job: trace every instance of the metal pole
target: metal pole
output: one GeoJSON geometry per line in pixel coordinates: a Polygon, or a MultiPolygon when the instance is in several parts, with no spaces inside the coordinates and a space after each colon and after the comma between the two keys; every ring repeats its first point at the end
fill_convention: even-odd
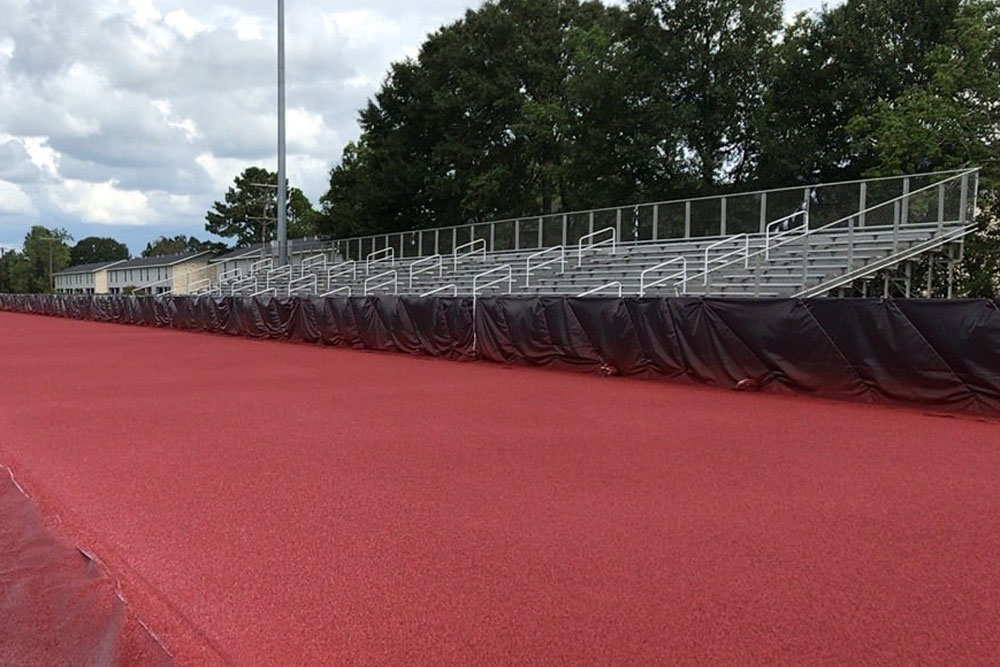
{"type": "Polygon", "coordinates": [[[278,0],[278,161],[277,226],[279,267],[288,264],[287,239],[287,220],[286,161],[285,92],[285,45],[284,0],[278,0]]]}

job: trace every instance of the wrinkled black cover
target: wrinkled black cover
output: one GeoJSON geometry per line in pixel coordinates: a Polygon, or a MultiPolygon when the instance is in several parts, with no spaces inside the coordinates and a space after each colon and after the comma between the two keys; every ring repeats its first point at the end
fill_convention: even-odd
{"type": "Polygon", "coordinates": [[[1000,307],[993,300],[792,299],[498,297],[473,300],[469,298],[370,297],[266,299],[179,297],[0,295],[0,309],[102,321],[224,333],[259,338],[275,338],[460,359],[477,357],[501,363],[547,365],[588,371],[659,377],[730,387],[746,377],[758,380],[764,390],[805,393],[868,402],[918,403],[940,409],[1000,416],[1000,307]]]}
{"type": "Polygon", "coordinates": [[[32,501],[23,495],[4,468],[0,465],[0,665],[11,666],[100,665],[109,667],[135,665],[155,667],[174,665],[174,659],[139,622],[116,591],[116,584],[100,565],[62,539],[45,521],[32,501]]]}

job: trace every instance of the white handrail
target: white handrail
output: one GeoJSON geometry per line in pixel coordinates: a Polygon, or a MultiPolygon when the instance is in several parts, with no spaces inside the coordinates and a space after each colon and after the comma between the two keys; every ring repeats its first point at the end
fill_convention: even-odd
{"type": "Polygon", "coordinates": [[[291,265],[286,265],[284,266],[273,269],[267,271],[266,276],[265,286],[270,288],[272,279],[283,276],[285,276],[291,281],[292,275],[292,269],[291,265]]]}
{"type": "Polygon", "coordinates": [[[255,275],[263,271],[269,270],[273,268],[273,258],[267,258],[252,263],[249,268],[249,275],[255,275]]]}
{"type": "Polygon", "coordinates": [[[458,289],[457,285],[453,284],[448,284],[430,291],[420,294],[421,297],[425,297],[433,295],[442,292],[446,290],[452,290],[452,296],[458,296],[458,289]]]}
{"type": "Polygon", "coordinates": [[[165,284],[169,283],[172,284],[174,278],[170,277],[172,278],[168,278],[154,282],[138,286],[134,289],[133,294],[150,289],[156,286],[165,284]]]}
{"type": "Polygon", "coordinates": [[[219,280],[220,283],[225,283],[233,281],[235,279],[239,279],[243,277],[242,269],[236,268],[229,271],[224,272],[220,275],[219,280]]]}
{"type": "Polygon", "coordinates": [[[561,263],[560,274],[565,272],[565,248],[561,245],[541,250],[526,257],[526,266],[525,287],[530,286],[530,278],[532,270],[536,270],[559,261],[561,263]],[[559,256],[536,264],[532,268],[532,260],[553,252],[558,252],[559,256]]]}
{"type": "Polygon", "coordinates": [[[619,281],[613,281],[606,284],[588,290],[577,295],[578,297],[582,297],[597,294],[609,288],[613,288],[617,287],[617,296],[622,298],[623,292],[623,284],[619,281]]]}
{"type": "Polygon", "coordinates": [[[237,291],[241,291],[246,287],[252,285],[253,291],[257,291],[259,284],[257,276],[249,276],[233,282],[230,286],[230,291],[233,296],[237,291]]]}
{"type": "Polygon", "coordinates": [[[188,294],[197,294],[205,288],[211,289],[212,283],[211,278],[205,278],[193,282],[188,285],[188,294]]]}
{"type": "Polygon", "coordinates": [[[454,258],[454,270],[457,270],[459,260],[468,257],[480,254],[485,261],[487,254],[487,244],[485,239],[474,239],[474,240],[456,247],[453,252],[454,258]],[[468,248],[472,249],[468,252],[459,254],[459,251],[468,248]]]}
{"type": "Polygon", "coordinates": [[[409,267],[409,288],[412,289],[414,276],[434,270],[434,268],[438,268],[438,277],[443,276],[443,256],[439,254],[435,254],[412,262],[409,267]],[[413,268],[419,265],[424,267],[417,271],[413,268]]]}
{"type": "MultiPolygon", "coordinates": [[[[949,177],[922,187],[899,196],[872,205],[860,211],[856,211],[818,227],[810,229],[808,228],[798,236],[772,244],[765,240],[765,247],[750,253],[747,259],[764,254],[769,261],[769,250],[781,246],[798,239],[806,238],[849,221],[853,218],[866,215],[878,209],[898,203],[947,184],[967,177],[978,172],[978,167],[960,171],[949,177]]],[[[797,212],[776,220],[767,226],[775,225],[795,216],[800,215],[802,211],[797,212]]],[[[738,260],[734,260],[713,268],[708,272],[713,272],[726,267],[738,260]]],[[[952,172],[934,172],[923,176],[933,175],[939,173],[954,173],[952,172]]],[[[687,280],[692,280],[703,274],[695,274],[687,280]]],[[[791,233],[797,230],[785,230],[791,233]]],[[[781,237],[775,236],[772,241],[781,237]]],[[[802,255],[806,255],[805,249],[802,255]]]]}
{"type": "Polygon", "coordinates": [[[300,264],[300,272],[303,273],[308,269],[312,269],[313,267],[318,265],[322,267],[320,271],[326,271],[327,257],[325,253],[321,253],[305,258],[304,258],[300,264]]]}
{"type": "Polygon", "coordinates": [[[732,256],[742,254],[744,258],[745,268],[749,267],[750,238],[747,234],[744,233],[733,236],[724,238],[707,246],[704,252],[704,284],[708,286],[709,267],[711,263],[722,261],[732,256]],[[744,248],[728,252],[710,260],[710,251],[719,246],[742,239],[744,242],[744,248]]]}
{"type": "Polygon", "coordinates": [[[366,258],[366,274],[370,273],[371,266],[380,262],[389,261],[391,267],[395,265],[395,249],[391,246],[387,246],[387,247],[370,253],[366,258]]]}
{"type": "Polygon", "coordinates": [[[392,283],[393,287],[393,294],[398,294],[398,273],[395,268],[377,275],[367,278],[364,283],[364,295],[368,296],[371,291],[384,287],[392,283]],[[383,281],[382,283],[371,285],[372,282],[386,277],[391,276],[388,280],[383,281]]]}
{"type": "Polygon", "coordinates": [[[318,280],[316,274],[311,274],[293,280],[288,283],[288,294],[290,296],[301,290],[309,289],[312,293],[316,293],[318,290],[318,280]]]}
{"type": "Polygon", "coordinates": [[[617,232],[616,228],[611,226],[592,232],[581,237],[578,242],[578,267],[582,266],[583,253],[585,249],[587,250],[611,243],[611,253],[615,255],[617,242],[617,232]],[[608,232],[612,233],[609,238],[598,242],[592,242],[595,237],[608,232]],[[584,240],[592,241],[585,246],[584,240]]]}
{"type": "Polygon", "coordinates": [[[349,260],[331,267],[327,271],[327,281],[328,285],[331,280],[344,275],[351,274],[353,280],[357,280],[357,263],[353,260],[349,260]]]}
{"type": "Polygon", "coordinates": [[[680,256],[655,265],[644,270],[640,274],[640,289],[639,296],[644,296],[647,289],[681,277],[679,294],[684,294],[687,280],[687,261],[685,257],[680,256]],[[660,270],[668,266],[679,262],[682,268],[678,272],[667,275],[648,283],[646,281],[646,277],[649,273],[660,270]]]}
{"type": "Polygon", "coordinates": [[[348,297],[352,296],[352,288],[349,284],[348,286],[344,286],[331,290],[320,295],[321,297],[325,297],[340,293],[346,291],[348,297]]]}
{"type": "MultiPolygon", "coordinates": [[[[765,232],[765,259],[769,260],[772,239],[776,240],[800,232],[808,233],[809,221],[808,209],[802,209],[778,219],[766,225],[765,232]],[[788,223],[799,216],[804,216],[804,222],[796,227],[787,229],[772,235],[772,228],[788,223]]],[[[746,261],[749,262],[749,254],[746,261]]]]}
{"type": "Polygon", "coordinates": [[[506,281],[508,285],[507,290],[507,294],[511,294],[513,290],[513,274],[511,264],[506,264],[501,266],[490,269],[473,277],[473,296],[476,297],[479,291],[506,281]],[[479,279],[500,272],[506,272],[506,276],[495,279],[482,285],[478,284],[479,279]]]}
{"type": "Polygon", "coordinates": [[[268,294],[275,297],[277,296],[276,288],[269,287],[262,290],[258,291],[251,294],[249,298],[254,298],[261,295],[268,294]]]}

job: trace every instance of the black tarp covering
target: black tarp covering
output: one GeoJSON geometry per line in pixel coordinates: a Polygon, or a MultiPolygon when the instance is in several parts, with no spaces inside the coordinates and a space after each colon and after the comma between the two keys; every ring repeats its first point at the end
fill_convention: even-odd
{"type": "Polygon", "coordinates": [[[765,391],[796,392],[867,402],[913,403],[975,414],[1000,416],[1000,308],[995,300],[636,298],[495,297],[479,299],[474,306],[472,298],[364,297],[266,299],[179,297],[0,295],[0,309],[92,320],[213,332],[258,338],[277,338],[459,359],[475,357],[508,364],[548,365],[587,371],[666,378],[730,387],[746,377],[756,379],[765,391]]]}
{"type": "Polygon", "coordinates": [[[134,616],[117,592],[116,584],[100,565],[65,541],[49,527],[31,500],[24,496],[4,468],[0,466],[0,665],[99,665],[111,667],[121,665],[168,666],[175,661],[134,616]]]}

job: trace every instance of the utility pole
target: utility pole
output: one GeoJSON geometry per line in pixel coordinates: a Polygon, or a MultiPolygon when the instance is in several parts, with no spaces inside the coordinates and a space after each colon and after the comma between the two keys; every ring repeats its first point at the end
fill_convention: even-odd
{"type": "MultiPolygon", "coordinates": [[[[266,242],[266,228],[269,222],[276,222],[277,218],[267,216],[268,209],[271,204],[270,202],[265,204],[263,212],[265,216],[247,216],[247,220],[253,220],[262,221],[262,228],[261,243],[262,241],[261,255],[262,259],[264,258],[266,242]]],[[[273,184],[252,182],[247,184],[252,187],[269,188],[273,188],[277,189],[280,186],[273,184]]]]}
{"type": "Polygon", "coordinates": [[[53,246],[53,242],[61,242],[64,240],[59,237],[38,237],[38,240],[49,242],[49,271],[50,289],[54,294],[55,290],[53,271],[53,258],[52,254],[53,246]]]}
{"type": "Polygon", "coordinates": [[[278,261],[279,267],[288,264],[286,205],[287,198],[286,183],[286,139],[285,116],[285,37],[284,0],[278,0],[278,170],[277,215],[278,261]]]}

